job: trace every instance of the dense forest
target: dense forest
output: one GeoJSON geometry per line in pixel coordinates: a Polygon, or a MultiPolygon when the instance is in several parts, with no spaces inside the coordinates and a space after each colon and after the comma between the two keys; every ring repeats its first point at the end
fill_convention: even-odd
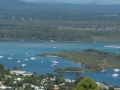
{"type": "Polygon", "coordinates": [[[120,42],[120,28],[119,30],[120,24],[120,6],[118,5],[92,5],[88,4],[84,5],[78,4],[74,4],[54,3],[31,3],[25,2],[21,0],[1,0],[0,3],[0,40],[29,40],[50,41],[61,41],[66,42],[64,41],[77,42],[120,42]]]}

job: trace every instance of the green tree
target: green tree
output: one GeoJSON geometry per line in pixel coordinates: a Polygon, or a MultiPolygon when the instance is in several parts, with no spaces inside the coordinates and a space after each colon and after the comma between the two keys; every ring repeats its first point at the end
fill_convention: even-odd
{"type": "Polygon", "coordinates": [[[99,90],[99,88],[97,84],[96,85],[96,81],[95,83],[92,79],[88,78],[83,78],[85,79],[81,80],[82,81],[78,83],[75,88],[71,89],[74,90],[99,90]]]}
{"type": "Polygon", "coordinates": [[[5,80],[4,85],[8,86],[12,86],[13,80],[12,78],[9,78],[5,80]]]}
{"type": "Polygon", "coordinates": [[[14,66],[13,69],[14,70],[18,70],[18,67],[14,66]]]}
{"type": "Polygon", "coordinates": [[[63,78],[64,76],[65,70],[61,68],[57,68],[53,71],[56,72],[56,73],[55,77],[56,75],[55,83],[58,84],[59,84],[64,82],[63,78]]]}
{"type": "Polygon", "coordinates": [[[3,70],[4,69],[4,65],[2,64],[0,64],[0,70],[3,70]]]}

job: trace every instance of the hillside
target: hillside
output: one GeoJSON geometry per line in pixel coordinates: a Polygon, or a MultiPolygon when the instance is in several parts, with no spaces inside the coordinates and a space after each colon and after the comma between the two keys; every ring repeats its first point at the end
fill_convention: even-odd
{"type": "Polygon", "coordinates": [[[67,41],[74,42],[72,41],[79,42],[120,42],[120,27],[120,21],[119,23],[120,17],[120,6],[118,5],[87,5],[75,4],[55,3],[30,3],[19,0],[1,0],[0,7],[0,35],[0,40],[34,40],[45,41],[49,41],[52,39],[55,41],[69,42],[67,41]]]}
{"type": "Polygon", "coordinates": [[[106,20],[104,21],[117,20],[117,21],[119,20],[120,10],[119,12],[120,6],[118,5],[99,5],[83,4],[73,4],[57,3],[30,3],[20,0],[0,0],[0,10],[3,10],[0,12],[1,16],[3,13],[5,16],[9,16],[8,18],[12,17],[14,14],[14,16],[18,15],[20,17],[24,16],[25,17],[30,17],[36,19],[53,20],[66,20],[77,21],[81,20],[94,21],[98,20],[101,21],[106,20]]]}

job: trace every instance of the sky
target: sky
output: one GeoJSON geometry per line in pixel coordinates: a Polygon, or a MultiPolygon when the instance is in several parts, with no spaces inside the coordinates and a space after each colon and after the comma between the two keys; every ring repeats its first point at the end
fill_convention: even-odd
{"type": "Polygon", "coordinates": [[[99,4],[120,4],[120,0],[24,0],[22,1],[33,2],[41,2],[50,1],[48,2],[53,1],[58,2],[67,3],[80,4],[88,4],[94,1],[99,4]]]}

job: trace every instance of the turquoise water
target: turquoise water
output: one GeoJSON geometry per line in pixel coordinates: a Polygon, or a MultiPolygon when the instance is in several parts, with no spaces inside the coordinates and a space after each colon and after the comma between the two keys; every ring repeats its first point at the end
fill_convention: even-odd
{"type": "MultiPolygon", "coordinates": [[[[17,42],[0,42],[0,55],[3,55],[4,57],[4,59],[0,59],[0,63],[5,64],[3,65],[7,68],[13,68],[14,66],[21,67],[21,64],[26,64],[27,66],[21,69],[31,72],[35,72],[34,71],[38,73],[38,74],[53,73],[55,68],[61,67],[62,68],[71,66],[75,66],[79,67],[82,65],[71,62],[62,58],[52,57],[44,57],[36,56],[36,54],[42,53],[59,52],[65,50],[75,50],[80,51],[87,48],[92,48],[103,51],[113,52],[120,53],[120,43],[68,43],[50,42],[19,42],[15,41],[17,42]],[[54,67],[51,67],[52,62],[52,58],[60,63],[56,66],[54,67]],[[34,57],[37,59],[35,60],[30,60],[30,57],[34,57]],[[13,58],[13,60],[8,60],[9,57],[13,58]],[[30,61],[25,61],[25,58],[28,58],[29,60],[30,61]],[[41,65],[42,58],[44,63],[42,64],[41,65]],[[21,61],[21,63],[16,62],[18,61],[21,61]]],[[[116,77],[118,78],[113,78],[112,75],[114,73],[112,69],[111,70],[107,70],[107,73],[94,72],[86,73],[82,73],[80,74],[87,77],[91,77],[94,80],[98,82],[107,82],[107,83],[112,85],[116,85],[120,86],[120,76],[116,77]]],[[[70,78],[74,79],[75,78],[75,74],[67,74],[66,73],[65,78],[70,78]]]]}

